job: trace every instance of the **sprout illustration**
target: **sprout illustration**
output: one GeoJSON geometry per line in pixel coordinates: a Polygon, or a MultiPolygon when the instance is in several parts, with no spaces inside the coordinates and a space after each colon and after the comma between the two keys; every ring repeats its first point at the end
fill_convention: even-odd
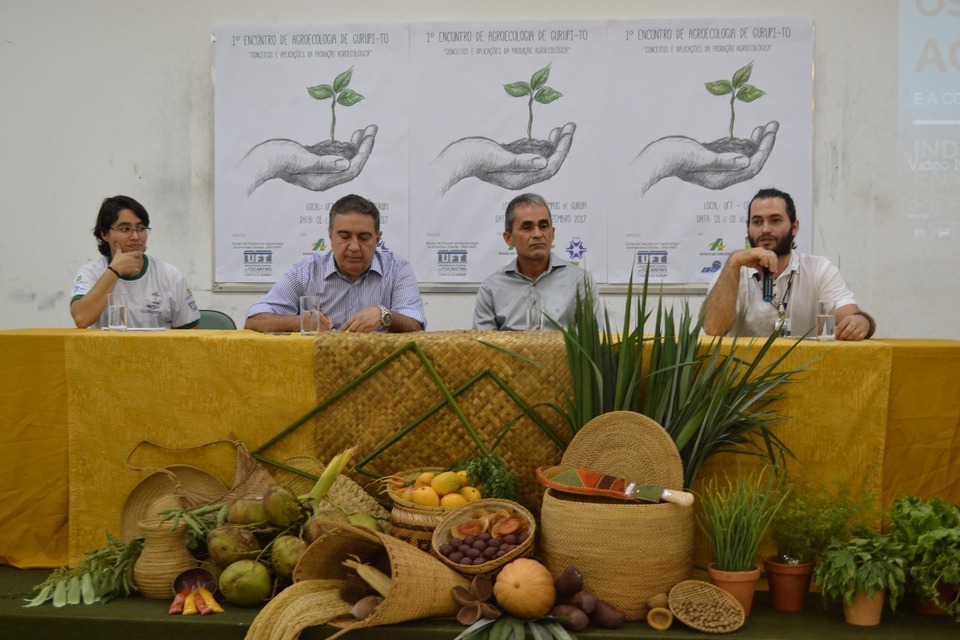
{"type": "Polygon", "coordinates": [[[352,66],[351,68],[337,76],[332,85],[322,84],[307,88],[309,95],[318,100],[333,98],[331,106],[332,121],[330,128],[330,142],[335,141],[335,135],[336,117],[335,108],[337,104],[349,107],[354,105],[365,98],[351,89],[347,88],[352,78],[352,66]]]}
{"type": "Polygon", "coordinates": [[[753,62],[736,71],[731,81],[721,80],[705,83],[705,87],[711,94],[719,96],[731,94],[730,103],[730,109],[731,113],[729,131],[729,137],[733,139],[733,134],[735,118],[735,101],[739,100],[747,103],[752,102],[764,95],[763,91],[747,83],[751,75],[753,62]]]}
{"type": "Polygon", "coordinates": [[[529,83],[522,81],[504,85],[505,92],[514,97],[530,96],[528,103],[529,117],[527,131],[528,140],[532,138],[533,111],[532,106],[534,101],[544,104],[549,104],[562,96],[562,94],[545,85],[550,73],[550,64],[533,74],[529,83]]]}

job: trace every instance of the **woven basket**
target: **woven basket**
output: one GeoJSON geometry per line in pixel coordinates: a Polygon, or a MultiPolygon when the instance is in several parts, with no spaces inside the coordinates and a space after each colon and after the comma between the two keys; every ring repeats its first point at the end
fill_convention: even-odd
{"type": "Polygon", "coordinates": [[[532,514],[518,503],[508,500],[490,498],[478,500],[459,507],[449,512],[434,530],[432,537],[432,553],[447,565],[459,572],[468,575],[493,574],[506,564],[518,558],[532,555],[536,529],[536,521],[532,514]],[[451,537],[450,531],[454,526],[472,519],[478,509],[485,509],[490,512],[505,509],[512,510],[525,519],[527,523],[524,541],[502,556],[488,561],[480,565],[464,565],[453,562],[439,552],[439,547],[448,542],[451,537]]]}
{"type": "Polygon", "coordinates": [[[677,584],[670,590],[668,599],[669,607],[675,618],[692,628],[705,633],[728,633],[738,630],[744,623],[746,617],[743,607],[736,598],[719,587],[703,581],[693,580],[685,580],[677,584]]]}
{"type": "Polygon", "coordinates": [[[362,620],[332,620],[331,624],[342,627],[342,631],[330,636],[331,640],[354,628],[391,624],[424,618],[450,617],[455,615],[460,606],[452,597],[451,590],[455,585],[468,586],[467,579],[429,555],[389,535],[350,525],[331,525],[329,532],[308,547],[294,571],[293,578],[295,582],[318,579],[345,579],[350,570],[342,565],[342,561],[355,554],[363,563],[385,549],[390,563],[391,587],[389,593],[372,615],[362,620]]]}
{"type": "MultiPolygon", "coordinates": [[[[391,533],[390,513],[358,483],[343,475],[338,475],[319,508],[339,508],[348,513],[365,513],[375,518],[382,531],[391,533]]],[[[315,484],[315,480],[285,469],[279,468],[274,475],[277,482],[298,496],[308,494],[315,484]]],[[[318,459],[310,456],[296,456],[284,460],[283,464],[318,478],[326,468],[318,459]]]]}
{"type": "MultiPolygon", "coordinates": [[[[415,546],[422,551],[429,553],[431,549],[433,531],[452,509],[448,507],[421,505],[400,498],[391,491],[387,491],[393,504],[390,514],[390,534],[406,542],[415,546]]],[[[422,468],[406,470],[396,475],[410,481],[416,478],[419,473],[426,471],[443,471],[441,467],[422,467],[422,468]]]]}
{"type": "MultiPolygon", "coordinates": [[[[693,566],[694,509],[667,503],[640,504],[605,498],[570,494],[549,489],[544,492],[540,518],[541,550],[545,563],[556,578],[568,565],[575,565],[584,576],[589,590],[619,609],[632,621],[644,620],[649,609],[647,602],[654,595],[668,592],[677,583],[688,578],[693,566]]],[[[679,489],[683,486],[682,464],[673,441],[660,425],[645,416],[631,412],[612,412],[597,417],[582,428],[572,440],[563,457],[562,464],[584,468],[641,482],[679,489]]]]}
{"type": "MultiPolygon", "coordinates": [[[[348,447],[358,445],[358,460],[379,449],[404,428],[415,424],[404,436],[371,459],[363,468],[374,474],[388,475],[406,467],[449,465],[481,454],[417,354],[410,349],[380,368],[350,392],[332,402],[315,417],[316,457],[325,459],[348,447]]],[[[318,398],[332,398],[336,392],[329,384],[332,379],[346,384],[371,370],[390,354],[413,342],[421,349],[446,387],[454,393],[474,376],[489,369],[529,405],[551,402],[562,404],[564,390],[570,386],[565,351],[561,332],[452,331],[397,334],[322,333],[316,337],[314,356],[318,398]],[[485,344],[481,340],[540,362],[560,375],[559,381],[542,369],[485,344]]],[[[536,512],[543,491],[535,475],[535,466],[558,464],[564,449],[547,436],[533,420],[523,415],[495,449],[507,466],[519,475],[522,502],[536,512]]],[[[488,448],[494,445],[506,424],[524,412],[491,377],[485,376],[455,395],[456,402],[488,448]]],[[[544,410],[539,413],[564,442],[573,436],[555,412],[544,410]]]]}

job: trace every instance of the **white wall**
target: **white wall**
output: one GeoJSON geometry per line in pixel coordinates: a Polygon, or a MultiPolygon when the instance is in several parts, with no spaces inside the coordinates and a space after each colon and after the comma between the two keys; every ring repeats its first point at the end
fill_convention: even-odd
{"type": "MultiPolygon", "coordinates": [[[[0,302],[0,328],[72,326],[68,310],[69,291],[79,265],[97,254],[90,230],[103,197],[126,193],[143,202],[153,217],[150,252],[179,266],[192,283],[200,305],[225,310],[241,323],[245,310],[260,294],[213,291],[213,100],[211,32],[216,25],[241,24],[472,20],[748,16],[812,16],[815,22],[814,211],[799,211],[801,224],[814,224],[814,251],[836,260],[860,304],[877,317],[880,337],[960,337],[956,300],[960,297],[960,278],[953,277],[960,249],[955,242],[941,254],[923,255],[904,238],[895,202],[897,0],[687,0],[617,0],[586,2],[579,0],[372,0],[348,3],[325,0],[161,0],[4,0],[0,8],[0,302]],[[936,278],[937,296],[916,280],[917,270],[949,269],[951,277],[936,278]]],[[[473,308],[472,294],[426,293],[430,329],[468,328],[473,308]]],[[[619,319],[623,296],[611,295],[611,312],[619,319]]],[[[702,301],[696,295],[690,302],[696,310],[702,301]]]]}

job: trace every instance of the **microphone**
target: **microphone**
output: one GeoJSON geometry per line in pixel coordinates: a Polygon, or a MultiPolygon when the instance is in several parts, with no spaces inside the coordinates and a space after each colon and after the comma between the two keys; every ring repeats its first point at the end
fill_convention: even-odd
{"type": "Polygon", "coordinates": [[[774,279],[773,274],[769,269],[763,268],[762,285],[763,302],[772,302],[773,298],[774,284],[774,279]]]}

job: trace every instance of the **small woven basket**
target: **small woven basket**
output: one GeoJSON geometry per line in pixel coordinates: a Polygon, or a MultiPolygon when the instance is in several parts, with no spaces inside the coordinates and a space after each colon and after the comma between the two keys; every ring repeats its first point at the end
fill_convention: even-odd
{"type": "Polygon", "coordinates": [[[518,558],[532,555],[536,523],[535,518],[528,510],[518,503],[509,500],[489,498],[472,502],[450,511],[436,527],[432,535],[432,552],[444,563],[459,572],[467,575],[492,574],[508,563],[518,558]],[[452,528],[474,518],[478,509],[484,509],[491,513],[500,510],[511,510],[525,519],[527,524],[524,541],[502,556],[489,560],[479,565],[463,565],[452,561],[439,552],[439,547],[450,541],[452,528]]]}
{"type": "Polygon", "coordinates": [[[678,583],[670,590],[668,600],[669,608],[675,617],[686,625],[701,632],[718,634],[735,632],[743,625],[746,617],[743,607],[735,597],[722,589],[712,584],[697,580],[686,580],[678,583]]]}
{"type": "MultiPolygon", "coordinates": [[[[390,534],[415,546],[422,551],[429,553],[431,549],[431,543],[434,530],[452,509],[448,507],[421,505],[400,498],[392,491],[387,491],[393,504],[390,514],[390,534]]],[[[423,467],[402,472],[396,475],[408,481],[412,481],[421,473],[427,471],[439,472],[444,470],[438,467],[423,467]]]]}

